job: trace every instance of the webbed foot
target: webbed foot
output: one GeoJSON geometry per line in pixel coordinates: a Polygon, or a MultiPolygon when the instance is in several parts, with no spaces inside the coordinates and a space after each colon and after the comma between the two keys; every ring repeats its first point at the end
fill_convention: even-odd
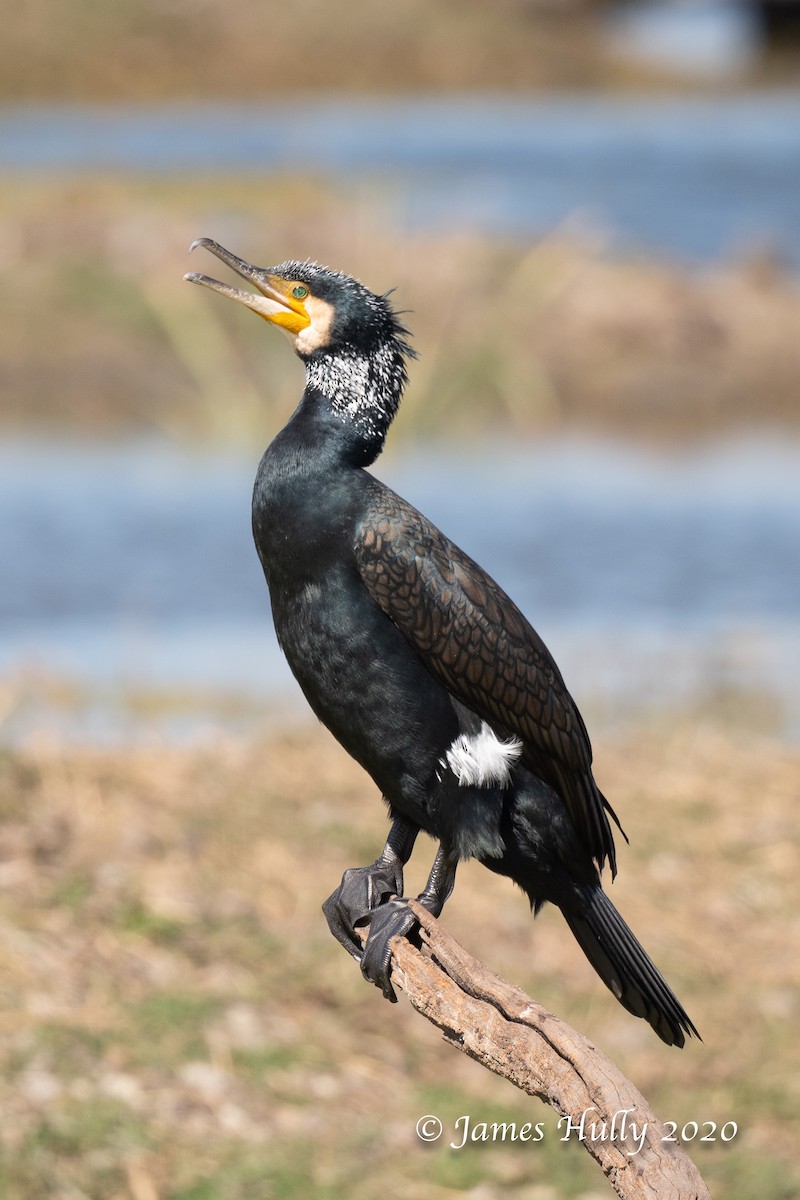
{"type": "Polygon", "coordinates": [[[358,961],[362,962],[363,948],[362,941],[356,932],[357,925],[365,923],[372,913],[393,898],[403,893],[403,865],[378,861],[368,867],[345,870],[340,886],[323,903],[322,908],[331,932],[344,948],[358,961]]]}
{"type": "MultiPolygon", "coordinates": [[[[390,981],[392,938],[407,936],[419,924],[403,897],[403,868],[411,852],[419,829],[402,818],[395,818],[387,843],[381,855],[370,867],[347,869],[340,885],[324,903],[322,907],[330,929],[336,939],[361,966],[362,974],[379,989],[388,1000],[396,1003],[397,997],[390,981]],[[356,927],[369,922],[369,930],[366,942],[362,942],[356,927]]],[[[453,888],[458,857],[440,845],[425,888],[417,900],[434,915],[438,917],[453,888]]]]}
{"type": "MultiPolygon", "coordinates": [[[[391,940],[396,937],[406,937],[418,926],[418,922],[408,905],[408,901],[400,898],[391,898],[372,914],[368,936],[361,959],[362,974],[379,988],[384,996],[392,1002],[397,1002],[397,996],[390,981],[391,965],[391,940]]],[[[440,845],[425,888],[418,898],[418,902],[435,916],[439,916],[454,885],[458,857],[440,845]]]]}
{"type": "Polygon", "coordinates": [[[399,898],[392,898],[375,910],[371,918],[368,937],[361,958],[361,971],[365,978],[381,990],[383,996],[393,1003],[397,1003],[397,996],[390,981],[391,965],[391,954],[390,943],[393,938],[407,936],[419,922],[410,909],[407,900],[399,898]]]}

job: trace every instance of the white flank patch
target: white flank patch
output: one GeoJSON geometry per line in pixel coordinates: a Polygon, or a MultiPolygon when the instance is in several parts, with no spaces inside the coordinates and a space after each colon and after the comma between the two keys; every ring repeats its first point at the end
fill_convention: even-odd
{"type": "Polygon", "coordinates": [[[460,786],[495,787],[506,787],[510,781],[511,769],[522,751],[522,744],[516,737],[507,742],[501,741],[486,723],[482,722],[481,730],[476,734],[460,734],[448,750],[442,763],[450,768],[455,775],[460,786]]]}

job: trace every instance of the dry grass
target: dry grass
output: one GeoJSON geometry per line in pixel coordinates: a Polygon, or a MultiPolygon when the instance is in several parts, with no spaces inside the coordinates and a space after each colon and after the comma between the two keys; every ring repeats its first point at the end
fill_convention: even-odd
{"type": "Polygon", "coordinates": [[[234,7],[221,0],[204,0],[200,5],[182,0],[130,0],[97,6],[88,0],[59,0],[56,14],[52,0],[28,0],[23,7],[1,0],[4,35],[0,48],[0,94],[12,99],[141,100],[169,97],[290,98],[316,92],[472,90],[477,86],[507,91],[523,88],[578,87],[664,81],[664,74],[610,60],[595,32],[591,5],[499,0],[489,7],[478,0],[441,0],[435,5],[413,0],[395,6],[360,0],[334,6],[322,0],[303,0],[291,5],[259,0],[238,0],[234,7]]]}
{"type": "MultiPolygon", "coordinates": [[[[2,955],[0,1187],[4,1200],[225,1200],[259,1198],[403,1197],[544,1200],[609,1194],[602,1178],[577,1148],[561,1145],[553,1115],[445,1046],[404,1003],[390,1009],[328,936],[318,905],[347,866],[370,860],[386,827],[374,788],[321,729],[288,736],[220,743],[201,751],[166,748],[132,752],[50,748],[5,754],[0,765],[0,951],[2,955]],[[437,1112],[448,1128],[464,1112],[476,1121],[545,1120],[546,1138],[540,1145],[421,1146],[413,1131],[417,1116],[437,1112]]],[[[690,724],[631,735],[601,748],[597,773],[633,837],[612,895],[678,990],[706,1041],[671,1053],[617,1005],[592,974],[556,912],[546,912],[534,926],[520,895],[478,867],[464,867],[445,920],[470,949],[599,1042],[667,1119],[739,1123],[735,1141],[690,1147],[713,1192],[733,1200],[788,1200],[797,1193],[800,959],[797,752],[768,740],[690,724]]],[[[409,883],[422,884],[430,848],[420,844],[409,883]]]]}
{"type": "MultiPolygon", "coordinates": [[[[258,99],[278,96],[282,101],[315,93],[377,93],[493,90],[507,92],[525,90],[714,87],[713,75],[705,84],[676,68],[638,61],[611,50],[603,18],[607,5],[596,0],[495,0],[490,6],[477,0],[405,0],[400,6],[355,0],[343,5],[307,0],[288,5],[271,0],[201,0],[127,0],[98,4],[83,0],[26,0],[24,6],[0,0],[4,36],[0,44],[0,96],[9,101],[142,101],[195,98],[258,99]]],[[[754,58],[741,78],[742,84],[796,84],[798,59],[796,46],[789,40],[754,58]]]]}
{"type": "Polygon", "coordinates": [[[577,426],[663,439],[760,426],[798,429],[797,380],[800,375],[800,295],[796,281],[768,263],[690,270],[648,261],[619,261],[604,255],[603,246],[564,228],[535,244],[519,245],[461,235],[420,236],[385,225],[386,198],[378,185],[336,193],[308,180],[214,179],[198,182],[83,177],[79,180],[5,180],[0,187],[0,380],[3,428],[61,429],[103,435],[143,429],[200,438],[263,440],[264,427],[291,412],[300,389],[300,368],[285,344],[240,310],[181,282],[187,268],[215,269],[206,254],[188,258],[187,245],[197,235],[211,235],[256,262],[308,256],[348,270],[379,290],[394,286],[421,355],[398,424],[400,430],[465,437],[488,430],[515,434],[577,426]]]}

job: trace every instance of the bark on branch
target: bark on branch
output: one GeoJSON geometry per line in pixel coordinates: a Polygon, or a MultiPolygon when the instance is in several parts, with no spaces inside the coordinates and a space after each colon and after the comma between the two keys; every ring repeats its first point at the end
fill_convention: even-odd
{"type": "Polygon", "coordinates": [[[710,1200],[710,1195],[698,1171],[676,1142],[664,1140],[669,1134],[637,1089],[594,1045],[516,987],[496,976],[452,939],[423,907],[410,901],[422,931],[422,952],[401,937],[392,941],[393,984],[403,990],[415,1009],[441,1029],[447,1041],[530,1095],[538,1097],[577,1125],[586,1113],[585,1127],[605,1121],[608,1132],[616,1113],[615,1137],[602,1140],[583,1139],[583,1145],[598,1163],[622,1200],[710,1200]],[[620,1114],[629,1109],[629,1120],[622,1129],[620,1114]],[[636,1123],[638,1137],[630,1128],[630,1120],[636,1123]],[[642,1126],[647,1128],[640,1147],[642,1126]]]}

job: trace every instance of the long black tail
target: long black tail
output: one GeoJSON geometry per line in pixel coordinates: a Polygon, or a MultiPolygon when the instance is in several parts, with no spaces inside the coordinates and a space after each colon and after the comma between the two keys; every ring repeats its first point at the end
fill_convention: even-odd
{"type": "Polygon", "coordinates": [[[646,1019],[661,1039],[669,1045],[684,1046],[685,1034],[699,1038],[697,1030],[671,989],[601,887],[597,886],[584,891],[585,908],[578,913],[564,911],[564,915],[575,937],[595,970],[624,1007],[634,1015],[646,1019]]]}

